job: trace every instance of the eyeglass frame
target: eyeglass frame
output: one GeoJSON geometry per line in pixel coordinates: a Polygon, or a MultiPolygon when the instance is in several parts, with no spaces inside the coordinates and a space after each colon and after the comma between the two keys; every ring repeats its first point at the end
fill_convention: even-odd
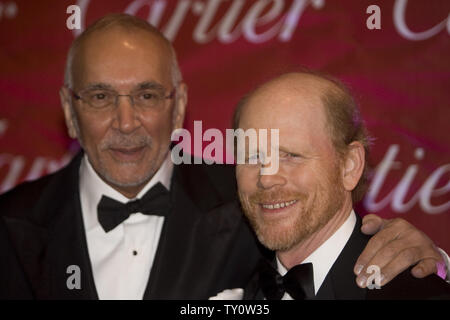
{"type": "MultiPolygon", "coordinates": [[[[76,92],[72,89],[68,87],[66,87],[66,88],[71,94],[74,98],[85,103],[89,105],[92,109],[97,110],[106,109],[104,108],[108,107],[113,104],[116,108],[118,104],[118,98],[121,96],[125,96],[129,97],[132,104],[134,106],[136,105],[135,102],[134,98],[132,94],[118,94],[117,91],[112,90],[108,89],[104,89],[107,91],[115,92],[115,98],[114,103],[108,104],[102,107],[93,107],[90,102],[87,101],[80,96],[80,92],[76,92]]],[[[169,99],[173,99],[175,96],[176,91],[176,87],[173,87],[169,94],[169,95],[163,97],[163,100],[169,99]]]]}

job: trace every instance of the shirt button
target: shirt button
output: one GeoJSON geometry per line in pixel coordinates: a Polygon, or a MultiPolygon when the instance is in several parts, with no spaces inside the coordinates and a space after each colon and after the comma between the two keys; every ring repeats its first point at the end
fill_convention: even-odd
{"type": "Polygon", "coordinates": [[[138,253],[136,250],[133,250],[133,254],[135,257],[138,253]]]}

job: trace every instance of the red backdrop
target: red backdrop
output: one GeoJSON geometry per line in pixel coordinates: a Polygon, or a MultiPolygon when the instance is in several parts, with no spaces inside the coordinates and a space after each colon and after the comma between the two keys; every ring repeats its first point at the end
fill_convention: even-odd
{"type": "Polygon", "coordinates": [[[62,80],[66,52],[77,31],[67,29],[66,22],[70,15],[65,10],[72,4],[80,6],[82,28],[108,12],[128,12],[148,20],[164,31],[174,44],[185,80],[189,86],[189,103],[185,128],[193,130],[193,120],[203,120],[203,128],[228,128],[233,107],[240,97],[262,81],[280,72],[292,70],[301,65],[327,72],[344,80],[354,91],[371,134],[376,137],[371,160],[375,166],[370,192],[358,207],[360,213],[374,212],[384,217],[403,217],[422,229],[441,247],[450,252],[450,238],[447,233],[450,225],[450,137],[449,133],[450,43],[449,0],[393,0],[351,0],[347,1],[313,0],[203,0],[193,1],[189,0],[53,1],[0,1],[0,192],[6,191],[21,181],[33,179],[55,170],[68,161],[79,146],[67,137],[58,95],[62,80]],[[369,16],[365,11],[372,3],[380,7],[381,29],[369,30],[365,24],[369,16]]]}

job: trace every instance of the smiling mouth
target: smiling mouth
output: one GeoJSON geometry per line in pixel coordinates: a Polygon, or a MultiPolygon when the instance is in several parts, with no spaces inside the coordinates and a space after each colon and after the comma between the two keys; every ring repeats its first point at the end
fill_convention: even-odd
{"type": "Polygon", "coordinates": [[[144,151],[144,146],[138,146],[140,147],[126,148],[119,148],[111,147],[110,150],[112,153],[114,158],[121,161],[129,162],[136,161],[140,159],[144,151]]]}
{"type": "Polygon", "coordinates": [[[280,209],[287,208],[294,205],[294,204],[298,202],[298,200],[292,200],[290,201],[278,202],[266,204],[262,203],[260,203],[260,205],[263,209],[268,210],[275,210],[280,209]]]}
{"type": "Polygon", "coordinates": [[[109,148],[114,152],[118,152],[126,154],[132,154],[141,151],[143,148],[143,146],[139,146],[141,147],[127,148],[109,148]]]}

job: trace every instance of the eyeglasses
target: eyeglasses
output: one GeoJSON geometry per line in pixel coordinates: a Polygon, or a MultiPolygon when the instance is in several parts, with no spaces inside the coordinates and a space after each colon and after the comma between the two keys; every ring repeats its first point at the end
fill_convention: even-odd
{"type": "Polygon", "coordinates": [[[161,88],[142,89],[126,95],[117,93],[116,91],[107,89],[90,89],[82,91],[78,93],[74,92],[72,89],[68,88],[74,98],[84,102],[94,109],[105,109],[112,106],[116,107],[118,104],[118,98],[122,96],[128,96],[132,105],[145,109],[153,109],[157,110],[164,106],[164,101],[167,99],[173,99],[175,95],[175,88],[172,89],[169,95],[165,95],[165,89],[161,88]]]}

